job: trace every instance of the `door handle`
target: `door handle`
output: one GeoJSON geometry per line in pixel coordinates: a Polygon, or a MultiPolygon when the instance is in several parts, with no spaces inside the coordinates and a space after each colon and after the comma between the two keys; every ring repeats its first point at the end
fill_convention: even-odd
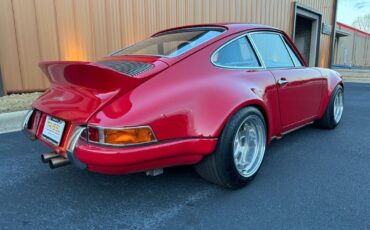
{"type": "Polygon", "coordinates": [[[288,81],[284,78],[279,79],[277,82],[279,85],[284,85],[288,83],[288,81]]]}

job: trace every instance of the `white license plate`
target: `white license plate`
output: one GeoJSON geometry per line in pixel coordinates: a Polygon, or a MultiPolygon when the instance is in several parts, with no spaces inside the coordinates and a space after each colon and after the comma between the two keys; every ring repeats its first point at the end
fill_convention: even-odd
{"type": "Polygon", "coordinates": [[[58,146],[59,146],[60,142],[62,138],[65,125],[65,122],[63,121],[50,116],[47,116],[43,130],[42,135],[45,138],[49,141],[58,146]]]}

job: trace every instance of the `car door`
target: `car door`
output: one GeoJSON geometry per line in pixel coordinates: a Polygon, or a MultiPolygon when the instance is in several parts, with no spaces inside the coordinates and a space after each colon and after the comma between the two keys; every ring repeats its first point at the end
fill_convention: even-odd
{"type": "Polygon", "coordinates": [[[276,81],[272,73],[264,67],[261,61],[252,45],[251,41],[247,34],[243,34],[230,40],[216,50],[212,55],[211,60],[212,64],[218,67],[217,75],[223,75],[228,79],[231,85],[235,86],[235,95],[240,98],[240,102],[254,99],[263,100],[267,114],[273,114],[268,121],[270,122],[269,130],[270,134],[274,136],[279,134],[280,130],[280,121],[277,92],[276,87],[276,81]]]}
{"type": "Polygon", "coordinates": [[[305,67],[301,62],[298,57],[286,42],[282,34],[271,32],[257,32],[250,35],[257,50],[265,66],[274,76],[276,81],[278,94],[280,113],[280,120],[283,132],[301,125],[313,120],[318,113],[322,95],[323,79],[320,72],[313,68],[305,67]]]}

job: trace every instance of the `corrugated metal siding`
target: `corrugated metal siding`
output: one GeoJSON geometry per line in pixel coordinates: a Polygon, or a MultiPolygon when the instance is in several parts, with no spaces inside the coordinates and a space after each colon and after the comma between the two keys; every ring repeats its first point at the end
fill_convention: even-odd
{"type": "Polygon", "coordinates": [[[347,37],[343,38],[338,38],[340,39],[336,41],[335,48],[334,64],[341,65],[350,65],[349,58],[352,54],[353,40],[353,35],[352,30],[347,37]]]}
{"type": "MultiPolygon", "coordinates": [[[[7,92],[36,90],[46,88],[48,84],[38,68],[37,63],[43,60],[94,60],[151,35],[154,32],[171,27],[197,23],[228,22],[262,23],[269,24],[282,29],[291,35],[293,20],[294,1],[289,0],[152,0],[0,0],[0,62],[5,88],[7,92]]],[[[334,0],[299,0],[298,2],[322,13],[324,23],[331,24],[334,0]]],[[[319,66],[329,66],[330,36],[321,35],[320,55],[319,66]]]]}
{"type": "Polygon", "coordinates": [[[370,36],[362,33],[356,32],[353,30],[339,26],[338,28],[343,31],[347,32],[349,35],[345,37],[340,37],[338,42],[335,57],[334,64],[338,65],[359,66],[370,66],[370,36]]]}
{"type": "Polygon", "coordinates": [[[356,35],[355,37],[354,44],[353,56],[352,57],[353,65],[358,66],[364,65],[365,58],[364,60],[364,58],[367,50],[365,50],[367,38],[368,37],[356,35]]]}
{"type": "Polygon", "coordinates": [[[367,52],[365,58],[365,66],[370,66],[370,38],[368,38],[367,41],[367,52]]]}

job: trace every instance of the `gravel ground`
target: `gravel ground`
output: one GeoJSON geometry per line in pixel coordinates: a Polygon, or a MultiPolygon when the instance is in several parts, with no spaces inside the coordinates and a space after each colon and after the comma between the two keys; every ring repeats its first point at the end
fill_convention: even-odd
{"type": "Polygon", "coordinates": [[[36,92],[34,93],[14,94],[1,97],[0,98],[0,113],[7,112],[12,112],[30,109],[33,102],[35,100],[43,93],[40,92],[36,92]]]}

